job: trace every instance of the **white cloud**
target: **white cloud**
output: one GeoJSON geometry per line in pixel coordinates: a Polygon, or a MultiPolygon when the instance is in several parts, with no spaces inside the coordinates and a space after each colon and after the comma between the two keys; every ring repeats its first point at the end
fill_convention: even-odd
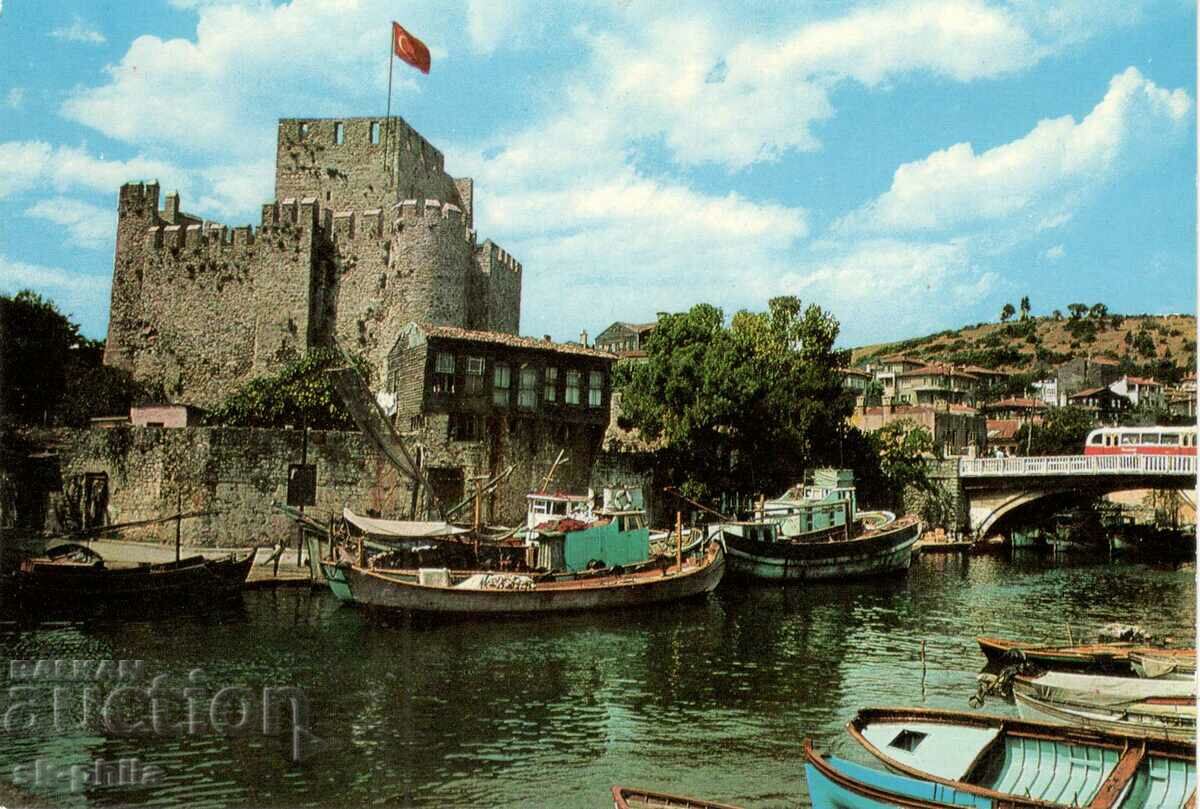
{"type": "Polygon", "coordinates": [[[524,22],[525,4],[520,0],[467,0],[467,28],[473,50],[477,53],[485,55],[493,53],[502,40],[509,46],[519,33],[519,23],[524,22]]]}
{"type": "Polygon", "coordinates": [[[25,96],[25,92],[24,88],[18,87],[12,87],[5,96],[5,105],[11,109],[16,110],[20,109],[23,105],[25,96]]]}
{"type": "Polygon", "coordinates": [[[76,14],[70,26],[61,26],[51,31],[50,36],[58,40],[91,44],[104,44],[107,40],[104,35],[76,14]]]}
{"type": "Polygon", "coordinates": [[[0,253],[0,292],[11,295],[27,288],[53,300],[62,312],[78,320],[78,315],[90,316],[99,308],[106,304],[110,293],[111,281],[107,273],[103,275],[91,275],[17,261],[0,253]]]}
{"type": "Polygon", "coordinates": [[[1043,251],[1042,256],[1045,261],[1056,261],[1064,257],[1066,252],[1064,246],[1061,244],[1057,244],[1043,251]]]}
{"type": "Polygon", "coordinates": [[[114,207],[103,207],[77,199],[65,197],[55,197],[39,201],[24,212],[28,216],[39,218],[64,226],[76,246],[91,249],[111,248],[115,245],[116,225],[116,212],[114,207]]]}
{"type": "Polygon", "coordinates": [[[123,183],[140,179],[160,179],[165,186],[190,187],[184,170],[162,161],[139,157],[128,160],[108,160],[93,155],[81,148],[56,146],[40,141],[10,141],[0,143],[0,198],[33,190],[49,190],[61,191],[79,188],[114,194],[123,183]]]}
{"type": "Polygon", "coordinates": [[[887,233],[946,230],[1017,220],[1037,229],[1061,225],[1090,189],[1105,182],[1128,162],[1139,158],[1147,149],[1160,148],[1185,130],[1193,104],[1185,90],[1168,91],[1145,78],[1132,66],[1112,79],[1107,94],[1080,123],[1069,116],[1044,120],[1022,138],[976,155],[970,143],[959,143],[896,169],[890,190],[841,221],[840,227],[850,232],[887,233]]]}

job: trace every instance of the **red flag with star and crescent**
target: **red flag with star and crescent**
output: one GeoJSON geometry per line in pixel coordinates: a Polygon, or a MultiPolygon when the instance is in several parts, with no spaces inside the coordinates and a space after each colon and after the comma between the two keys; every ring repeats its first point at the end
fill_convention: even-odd
{"type": "Polygon", "coordinates": [[[398,23],[393,22],[393,49],[396,56],[426,74],[430,72],[431,58],[429,49],[423,42],[411,34],[398,23]]]}

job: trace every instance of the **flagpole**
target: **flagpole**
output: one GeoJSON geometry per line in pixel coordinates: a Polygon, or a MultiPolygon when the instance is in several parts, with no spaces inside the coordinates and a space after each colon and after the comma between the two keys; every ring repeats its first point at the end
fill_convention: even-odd
{"type": "Polygon", "coordinates": [[[388,169],[388,150],[387,146],[391,133],[390,109],[392,96],[392,77],[395,54],[395,30],[394,26],[389,31],[389,67],[388,90],[387,112],[385,116],[385,122],[386,128],[383,140],[383,163],[385,171],[388,169]]]}

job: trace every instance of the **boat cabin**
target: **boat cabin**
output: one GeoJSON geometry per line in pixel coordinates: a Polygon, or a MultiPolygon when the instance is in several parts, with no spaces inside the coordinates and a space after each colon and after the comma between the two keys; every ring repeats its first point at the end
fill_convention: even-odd
{"type": "Polygon", "coordinates": [[[856,491],[852,470],[824,468],[814,470],[808,474],[804,485],[794,487],[781,497],[764,503],[763,519],[779,523],[782,536],[793,537],[812,532],[826,530],[851,524],[856,516],[856,491]]]}
{"type": "Polygon", "coordinates": [[[531,530],[545,523],[569,518],[583,522],[591,522],[593,518],[593,495],[575,495],[556,493],[554,494],[528,494],[527,499],[527,520],[526,527],[531,530]]]}
{"type": "Polygon", "coordinates": [[[593,509],[593,496],[532,494],[528,496],[527,540],[533,552],[534,567],[547,570],[576,572],[590,568],[624,566],[644,562],[650,558],[649,531],[644,510],[628,506],[640,500],[640,494],[617,496],[605,491],[605,508],[593,509]]]}

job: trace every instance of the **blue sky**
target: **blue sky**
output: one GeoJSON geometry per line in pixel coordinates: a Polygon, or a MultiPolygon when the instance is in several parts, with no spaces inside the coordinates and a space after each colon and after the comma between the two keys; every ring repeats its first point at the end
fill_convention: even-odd
{"type": "Polygon", "coordinates": [[[1122,313],[1196,311],[1196,13],[1194,2],[914,0],[864,3],[811,0],[741,4],[703,0],[554,3],[472,0],[460,4],[371,0],[162,0],[158,2],[0,0],[0,292],[30,287],[54,299],[96,338],[106,333],[118,187],[125,180],[152,179],[181,192],[184,210],[227,224],[249,223],[273,193],[274,120],[282,117],[374,115],[385,109],[389,21],[396,19],[431,46],[434,67],[428,77],[399,65],[392,107],[444,152],[449,173],[476,178],[476,227],[524,262],[522,333],[568,339],[618,320],[642,321],[704,301],[726,309],[763,308],[771,295],[793,294],[831,310],[841,320],[844,345],[889,340],[995,318],[1004,303],[1029,294],[1035,314],[1097,300],[1122,313]]]}

